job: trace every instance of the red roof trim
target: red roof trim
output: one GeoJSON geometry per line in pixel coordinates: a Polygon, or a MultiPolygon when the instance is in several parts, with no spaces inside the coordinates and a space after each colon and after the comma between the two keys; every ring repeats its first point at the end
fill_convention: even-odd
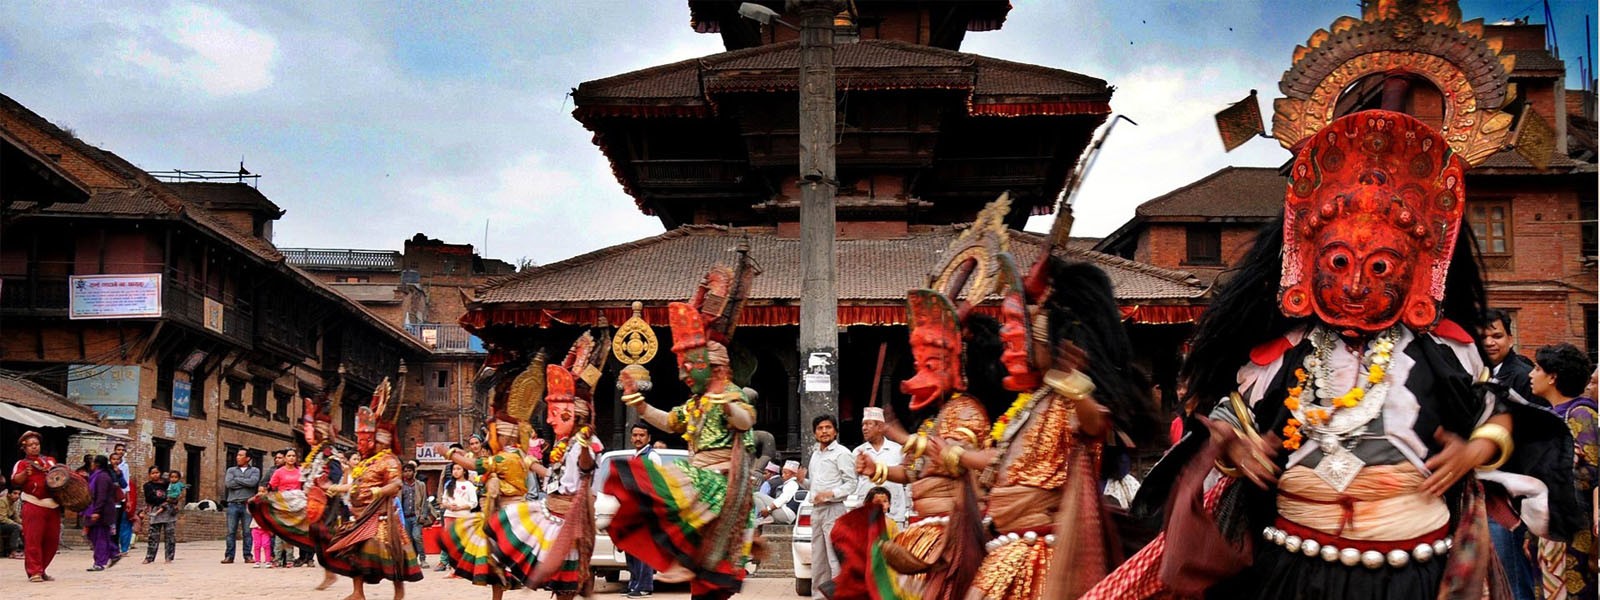
{"type": "Polygon", "coordinates": [[[641,118],[669,117],[692,118],[702,118],[710,116],[709,110],[703,105],[679,106],[604,105],[590,105],[576,108],[573,112],[574,117],[580,121],[588,119],[610,117],[641,118]]]}
{"type": "Polygon", "coordinates": [[[1069,102],[1005,103],[974,103],[969,108],[969,114],[974,116],[1011,117],[1034,116],[1106,115],[1112,113],[1108,102],[1100,101],[1075,101],[1069,102]]]}
{"type": "MultiPolygon", "coordinates": [[[[610,323],[621,323],[632,317],[631,308],[619,306],[594,308],[546,308],[474,309],[462,317],[460,324],[474,332],[493,326],[546,328],[555,325],[594,325],[603,318],[610,323]]],[[[1187,324],[1196,322],[1205,307],[1195,306],[1120,306],[1123,319],[1146,325],[1187,324]]],[[[881,326],[906,324],[906,307],[895,305],[840,306],[837,311],[838,325],[843,326],[881,326]]],[[[791,326],[799,324],[799,306],[756,306],[744,308],[739,321],[739,326],[791,326]]],[[[644,308],[643,317],[651,326],[668,327],[667,307],[662,306],[644,308]]],[[[976,312],[998,316],[998,305],[977,306],[976,312]]]]}

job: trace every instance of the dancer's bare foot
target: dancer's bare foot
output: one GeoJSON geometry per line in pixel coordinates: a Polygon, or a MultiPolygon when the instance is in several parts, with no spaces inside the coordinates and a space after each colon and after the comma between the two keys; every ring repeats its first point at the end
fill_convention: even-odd
{"type": "Polygon", "coordinates": [[[694,578],[694,574],[691,570],[679,563],[675,563],[668,570],[657,573],[654,580],[666,583],[681,583],[689,581],[694,578]]]}
{"type": "Polygon", "coordinates": [[[404,582],[400,581],[393,582],[394,592],[393,600],[403,600],[405,593],[404,582]]]}
{"type": "Polygon", "coordinates": [[[337,580],[337,575],[331,571],[325,570],[324,578],[322,582],[314,588],[317,591],[322,591],[327,589],[333,585],[337,580]]]}
{"type": "Polygon", "coordinates": [[[353,586],[353,592],[342,600],[365,600],[363,581],[359,578],[353,578],[352,580],[353,586]]]}

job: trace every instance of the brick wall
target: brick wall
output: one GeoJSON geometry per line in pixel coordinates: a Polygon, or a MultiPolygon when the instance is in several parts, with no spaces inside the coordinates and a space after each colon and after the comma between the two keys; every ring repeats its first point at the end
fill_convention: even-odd
{"type": "Polygon", "coordinates": [[[1220,223],[1221,231],[1222,265],[1196,265],[1187,263],[1187,223],[1150,223],[1143,231],[1135,253],[1134,260],[1169,269],[1188,271],[1208,280],[1224,270],[1226,265],[1232,265],[1244,256],[1254,238],[1259,225],[1255,223],[1220,223]]]}
{"type": "Polygon", "coordinates": [[[1584,185],[1569,178],[1549,177],[1530,178],[1478,177],[1468,179],[1469,207],[1474,200],[1510,200],[1511,253],[1503,256],[1485,256],[1485,274],[1490,306],[1512,311],[1519,352],[1530,357],[1539,346],[1564,342],[1586,347],[1583,305],[1596,303],[1596,266],[1584,263],[1581,246],[1581,228],[1595,225],[1575,223],[1580,219],[1580,202],[1594,202],[1592,177],[1584,185]],[[1581,191],[1586,184],[1588,197],[1581,191]]]}
{"type": "Polygon", "coordinates": [[[226,530],[226,511],[219,511],[184,510],[180,512],[176,532],[179,543],[198,541],[221,540],[225,538],[226,530]]]}

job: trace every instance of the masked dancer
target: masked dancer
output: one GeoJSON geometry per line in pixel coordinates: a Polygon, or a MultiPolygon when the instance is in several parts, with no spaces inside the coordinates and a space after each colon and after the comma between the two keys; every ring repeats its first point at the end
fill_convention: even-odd
{"type": "MultiPolygon", "coordinates": [[[[260,492],[248,502],[248,507],[255,522],[274,536],[298,548],[315,551],[316,543],[312,532],[315,524],[321,523],[330,527],[335,526],[336,510],[330,510],[327,488],[335,483],[330,480],[325,449],[332,445],[336,436],[329,407],[337,405],[342,397],[343,382],[331,393],[314,398],[305,398],[301,433],[311,449],[300,466],[302,472],[301,489],[260,492]]],[[[318,590],[331,586],[336,579],[334,571],[325,571],[325,577],[318,590]]]]}
{"type": "Polygon", "coordinates": [[[394,454],[394,423],[385,413],[389,401],[390,385],[386,378],[375,390],[371,405],[360,407],[356,415],[356,439],[360,460],[351,468],[350,483],[328,486],[328,492],[348,495],[352,518],[335,528],[320,522],[313,522],[313,533],[319,559],[327,570],[353,579],[352,600],[364,599],[364,584],[388,580],[393,582],[396,600],[404,596],[404,582],[422,580],[418,558],[400,519],[394,498],[401,487],[401,464],[394,454]]]}
{"type": "Polygon", "coordinates": [[[483,512],[454,520],[443,544],[457,575],[478,585],[490,585],[496,600],[508,589],[543,586],[563,600],[591,593],[592,577],[586,577],[594,534],[591,482],[596,444],[591,438],[589,394],[579,394],[572,370],[584,373],[583,388],[591,391],[605,357],[591,333],[584,332],[562,364],[545,365],[544,353],[538,353],[511,385],[504,404],[490,428],[493,455],[480,459],[463,450],[446,450],[446,455],[456,464],[500,481],[496,497],[486,500],[483,512]],[[546,420],[559,440],[550,457],[552,466],[547,469],[524,450],[533,430],[526,424],[541,392],[546,404],[546,420]],[[543,499],[528,500],[527,482],[548,479],[543,499]]]}
{"type": "Polygon", "coordinates": [[[687,465],[660,464],[636,457],[619,466],[605,484],[605,492],[618,498],[621,506],[607,528],[616,546],[660,571],[656,580],[671,583],[692,579],[691,592],[695,598],[723,600],[740,590],[753,543],[755,481],[748,472],[754,445],[755,408],[746,401],[740,386],[732,381],[727,346],[745,296],[757,271],[748,261],[747,249],[742,247],[737,270],[718,266],[705,277],[690,303],[671,303],[668,311],[680,376],[694,395],[685,403],[665,412],[645,402],[641,381],[627,369],[619,378],[624,400],[643,420],[660,429],[681,435],[687,441],[692,457],[687,465]]]}

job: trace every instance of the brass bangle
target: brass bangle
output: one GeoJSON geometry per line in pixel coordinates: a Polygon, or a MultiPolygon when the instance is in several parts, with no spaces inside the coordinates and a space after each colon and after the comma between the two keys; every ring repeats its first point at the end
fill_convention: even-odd
{"type": "Polygon", "coordinates": [[[1065,397],[1072,400],[1082,400],[1088,397],[1095,389],[1095,385],[1091,379],[1080,371],[1074,370],[1069,373],[1054,369],[1050,369],[1044,376],[1044,383],[1053,390],[1065,397]]]}
{"type": "Polygon", "coordinates": [[[954,428],[953,432],[958,437],[966,439],[968,443],[974,446],[978,446],[978,435],[971,429],[964,426],[959,426],[954,428]]]}
{"type": "Polygon", "coordinates": [[[633,393],[622,395],[622,399],[625,404],[631,407],[636,406],[644,401],[643,393],[635,392],[633,393]]]}
{"type": "Polygon", "coordinates": [[[1481,471],[1491,471],[1497,469],[1506,463],[1514,448],[1510,431],[1500,424],[1494,423],[1488,423],[1475,429],[1470,436],[1470,440],[1483,439],[1489,440],[1498,447],[1498,455],[1490,462],[1476,468],[1481,471]]]}
{"type": "Polygon", "coordinates": [[[1236,479],[1242,478],[1242,473],[1238,468],[1226,466],[1220,458],[1214,461],[1214,466],[1218,472],[1224,476],[1236,479]]]}
{"type": "Polygon", "coordinates": [[[927,436],[921,433],[913,435],[908,441],[904,450],[907,457],[912,461],[919,459],[925,453],[927,444],[927,436]]]}
{"type": "Polygon", "coordinates": [[[882,463],[875,463],[875,472],[871,479],[872,482],[876,485],[881,485],[886,481],[888,474],[888,467],[882,463]]]}
{"type": "Polygon", "coordinates": [[[941,455],[947,474],[952,475],[959,475],[965,470],[960,463],[961,456],[966,452],[965,448],[958,446],[949,446],[943,450],[941,455]]]}

